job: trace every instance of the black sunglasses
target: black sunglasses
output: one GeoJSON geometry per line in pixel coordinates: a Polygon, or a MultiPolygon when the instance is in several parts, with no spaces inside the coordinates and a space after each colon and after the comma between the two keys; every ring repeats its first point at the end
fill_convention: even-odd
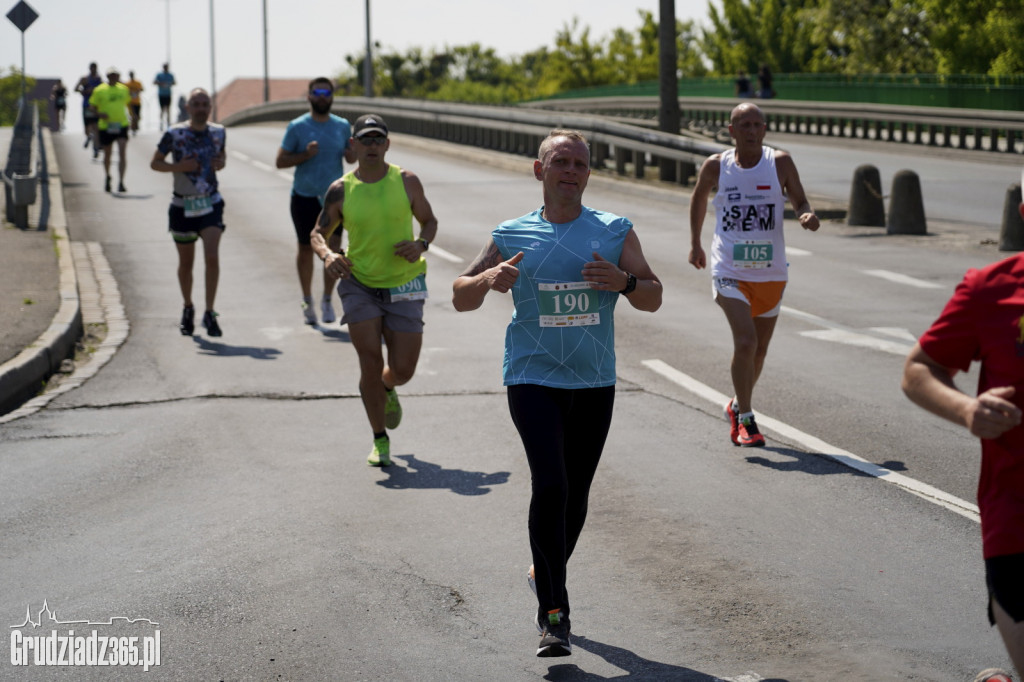
{"type": "Polygon", "coordinates": [[[325,97],[333,94],[333,90],[326,88],[315,88],[310,91],[312,95],[317,96],[325,97]]]}
{"type": "Polygon", "coordinates": [[[375,144],[381,146],[385,144],[387,140],[387,136],[381,136],[377,135],[371,136],[368,135],[366,136],[355,138],[361,143],[367,146],[371,146],[375,144]]]}

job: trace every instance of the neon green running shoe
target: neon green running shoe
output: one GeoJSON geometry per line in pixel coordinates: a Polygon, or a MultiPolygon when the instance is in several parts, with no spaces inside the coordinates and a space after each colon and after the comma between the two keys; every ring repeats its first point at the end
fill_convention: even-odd
{"type": "Polygon", "coordinates": [[[402,409],[395,389],[387,391],[385,410],[385,426],[389,429],[394,429],[398,427],[402,418],[402,409]]]}
{"type": "Polygon", "coordinates": [[[381,467],[386,467],[391,465],[390,452],[390,445],[389,440],[386,436],[379,438],[375,438],[373,448],[367,460],[368,466],[381,467]]]}

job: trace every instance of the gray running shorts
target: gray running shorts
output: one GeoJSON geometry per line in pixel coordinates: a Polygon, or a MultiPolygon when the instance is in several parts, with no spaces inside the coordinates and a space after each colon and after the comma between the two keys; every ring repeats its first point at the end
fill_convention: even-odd
{"type": "Polygon", "coordinates": [[[341,299],[343,310],[341,324],[352,324],[383,316],[383,325],[395,332],[422,333],[424,324],[423,319],[424,300],[391,302],[390,290],[367,287],[352,277],[338,280],[337,290],[341,299]]]}

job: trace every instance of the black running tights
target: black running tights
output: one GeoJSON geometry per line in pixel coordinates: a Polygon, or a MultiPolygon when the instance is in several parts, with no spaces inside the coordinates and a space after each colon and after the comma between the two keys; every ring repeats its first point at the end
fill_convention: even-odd
{"type": "Polygon", "coordinates": [[[562,389],[527,384],[509,386],[507,390],[510,413],[524,445],[532,476],[532,496],[529,511],[529,534],[537,584],[540,624],[550,610],[560,609],[567,620],[569,615],[569,603],[566,585],[566,565],[576,545],[587,515],[589,490],[602,452],[611,421],[615,391],[615,386],[583,389],[562,389]]]}

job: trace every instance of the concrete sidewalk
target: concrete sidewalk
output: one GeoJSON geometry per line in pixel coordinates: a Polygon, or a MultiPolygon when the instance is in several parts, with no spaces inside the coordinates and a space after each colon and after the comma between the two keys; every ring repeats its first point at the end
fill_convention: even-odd
{"type": "MultiPolygon", "coordinates": [[[[6,222],[0,230],[0,369],[0,415],[10,412],[41,391],[50,377],[59,370],[63,361],[73,355],[76,342],[82,334],[82,319],[77,280],[67,228],[60,173],[50,131],[43,130],[45,164],[36,203],[29,209],[29,229],[21,230],[6,222]]],[[[10,145],[13,129],[0,127],[0,150],[6,151],[10,145]]]]}

